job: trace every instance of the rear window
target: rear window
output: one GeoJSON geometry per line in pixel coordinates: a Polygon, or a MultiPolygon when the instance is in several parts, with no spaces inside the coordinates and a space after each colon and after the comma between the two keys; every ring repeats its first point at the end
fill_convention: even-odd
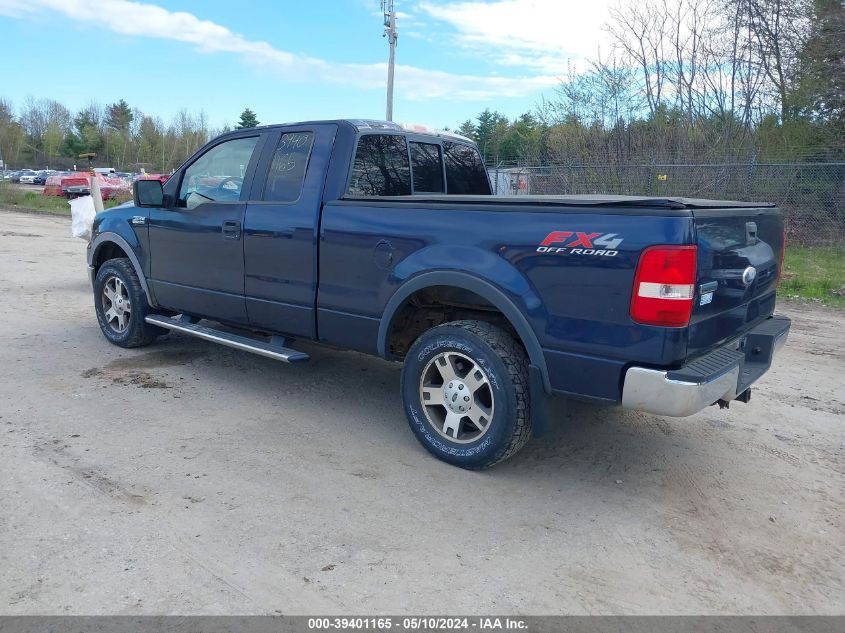
{"type": "Polygon", "coordinates": [[[411,194],[411,174],[405,137],[401,135],[371,134],[360,137],[352,169],[352,175],[348,191],[350,196],[394,196],[411,194]]]}
{"type": "Polygon", "coordinates": [[[491,191],[487,173],[480,155],[476,149],[468,145],[450,142],[444,142],[447,188],[448,194],[490,195],[491,191]]]}
{"type": "Polygon", "coordinates": [[[430,193],[444,193],[443,165],[440,146],[435,144],[416,142],[410,142],[411,162],[413,178],[413,188],[415,193],[421,192],[430,193]]]}

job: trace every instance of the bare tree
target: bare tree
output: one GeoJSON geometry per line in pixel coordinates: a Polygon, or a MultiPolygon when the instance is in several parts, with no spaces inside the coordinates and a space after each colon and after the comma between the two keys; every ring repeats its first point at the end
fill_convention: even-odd
{"type": "Polygon", "coordinates": [[[668,19],[664,4],[649,0],[643,3],[622,4],[611,10],[611,22],[606,28],[613,37],[616,44],[638,67],[642,74],[642,89],[651,114],[654,115],[663,102],[666,77],[666,63],[665,46],[667,41],[668,19]]]}
{"type": "Polygon", "coordinates": [[[780,112],[781,121],[788,121],[796,115],[796,105],[792,99],[801,81],[800,62],[810,31],[808,18],[811,14],[810,8],[805,0],[747,0],[747,13],[748,26],[758,50],[760,64],[775,93],[780,112]]]}

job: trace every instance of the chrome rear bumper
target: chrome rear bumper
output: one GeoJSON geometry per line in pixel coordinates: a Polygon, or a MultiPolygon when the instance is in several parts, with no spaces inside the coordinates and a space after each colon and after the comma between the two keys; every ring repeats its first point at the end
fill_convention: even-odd
{"type": "Polygon", "coordinates": [[[622,401],[623,407],[630,408],[665,416],[684,417],[691,415],[720,400],[730,400],[735,399],[740,367],[736,366],[727,372],[707,382],[697,383],[668,379],[668,372],[640,367],[632,367],[626,372],[622,401]]]}
{"type": "Polygon", "coordinates": [[[785,344],[791,322],[787,317],[777,316],[766,320],[742,338],[738,349],[728,346],[716,350],[678,369],[670,370],[639,367],[630,367],[625,374],[621,404],[625,407],[665,416],[684,417],[691,415],[720,400],[731,401],[744,392],[769,369],[774,354],[785,344]]]}

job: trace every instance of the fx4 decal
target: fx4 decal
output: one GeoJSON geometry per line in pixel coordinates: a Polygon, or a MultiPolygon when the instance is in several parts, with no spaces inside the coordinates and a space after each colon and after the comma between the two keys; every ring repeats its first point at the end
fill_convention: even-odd
{"type": "Polygon", "coordinates": [[[556,254],[583,255],[613,257],[618,254],[618,247],[624,240],[615,233],[605,234],[594,232],[551,231],[542,241],[535,251],[539,253],[556,254]]]}

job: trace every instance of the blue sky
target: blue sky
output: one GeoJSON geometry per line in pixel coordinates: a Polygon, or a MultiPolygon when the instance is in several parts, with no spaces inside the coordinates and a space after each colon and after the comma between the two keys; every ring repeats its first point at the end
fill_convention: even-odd
{"type": "MultiPolygon", "coordinates": [[[[234,123],[245,106],[253,109],[262,123],[341,117],[384,118],[387,42],[383,37],[378,0],[246,1],[190,0],[139,2],[127,0],[0,0],[0,50],[5,68],[0,85],[0,96],[19,106],[27,96],[56,99],[75,110],[94,100],[104,105],[122,98],[146,113],[169,119],[180,109],[205,112],[213,128],[234,123]]],[[[570,64],[580,65],[585,58],[594,56],[606,38],[602,29],[610,0],[596,0],[589,4],[564,0],[396,0],[399,36],[394,113],[395,120],[453,127],[489,106],[513,117],[534,107],[543,94],[549,95],[570,64]]]]}

